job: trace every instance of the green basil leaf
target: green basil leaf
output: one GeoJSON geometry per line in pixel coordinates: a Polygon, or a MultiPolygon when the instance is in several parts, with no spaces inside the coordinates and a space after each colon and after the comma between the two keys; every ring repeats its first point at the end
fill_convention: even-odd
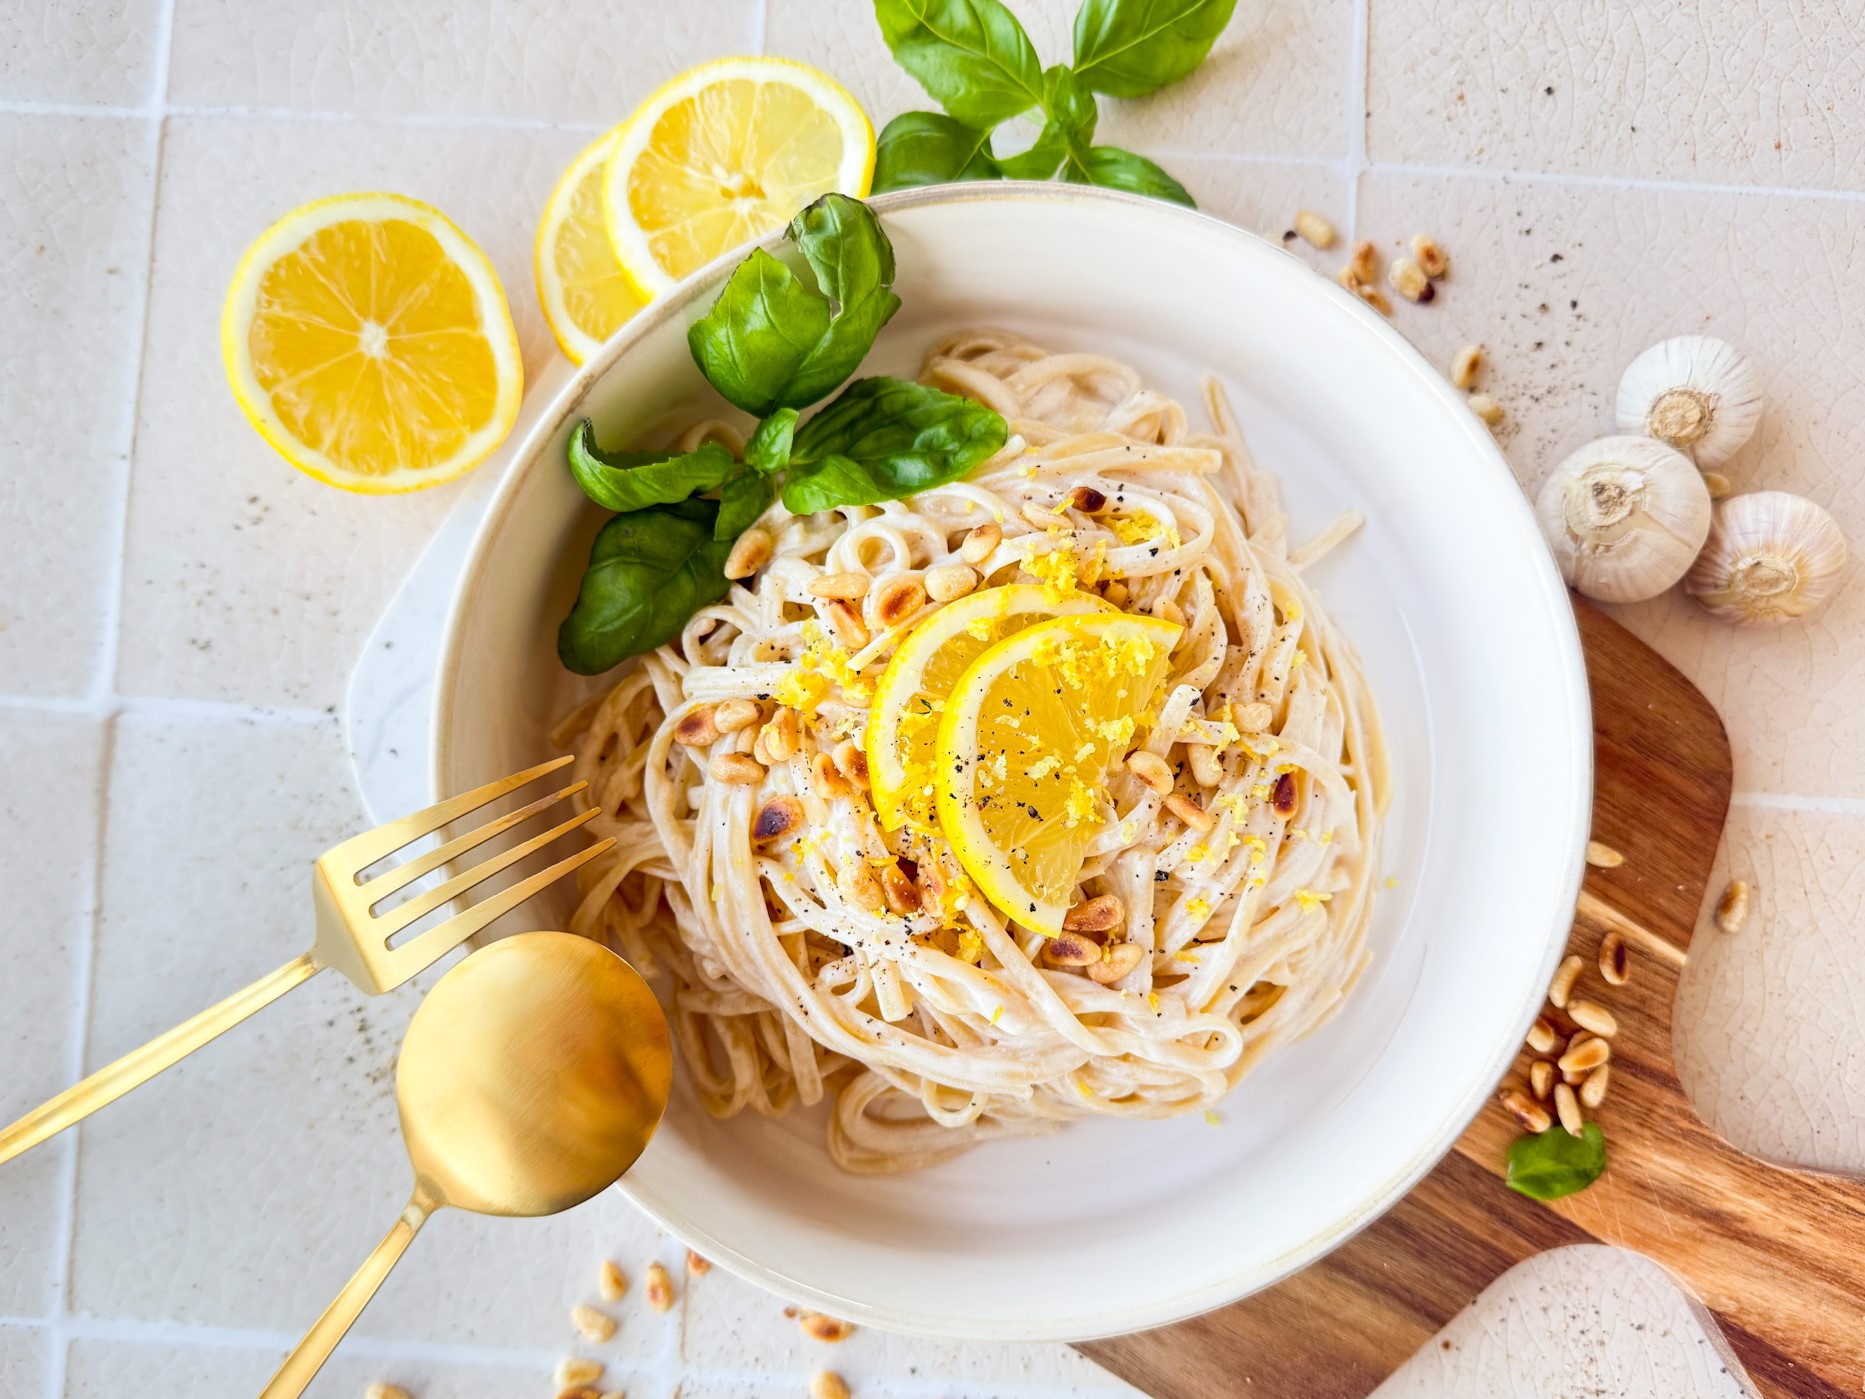
{"type": "Polygon", "coordinates": [[[670,455],[664,452],[604,452],[596,445],[592,423],[585,419],[574,431],[566,454],[570,471],[586,496],[610,511],[627,512],[653,505],[673,503],[721,486],[739,467],[730,452],[716,443],[707,443],[692,452],[670,455]]]}
{"type": "Polygon", "coordinates": [[[1578,1138],[1557,1125],[1539,1134],[1519,1138],[1508,1147],[1507,1184],[1520,1193],[1539,1200],[1553,1200],[1586,1189],[1605,1169],[1607,1162],[1604,1136],[1597,1122],[1587,1122],[1578,1138]]]}
{"type": "Polygon", "coordinates": [[[827,331],[831,317],[829,304],[802,283],[787,265],[758,248],[736,268],[711,309],[688,329],[690,351],[708,381],[730,402],[759,418],[781,405],[797,371],[827,331]]]}
{"type": "Polygon", "coordinates": [[[558,652],[564,666],[577,674],[601,674],[631,656],[646,652],[676,637],[693,612],[725,595],[730,585],[722,572],[732,544],[712,537],[720,505],[711,501],[691,500],[616,515],[597,535],[575,604],[559,629],[558,652]]]}
{"type": "Polygon", "coordinates": [[[777,410],[760,423],[745,446],[745,461],[757,471],[768,475],[782,469],[788,464],[798,412],[795,408],[786,407],[777,410]]]}
{"type": "Polygon", "coordinates": [[[1203,60],[1232,16],[1236,0],[1084,0],[1074,24],[1074,68],[1090,89],[1123,98],[1139,97],[1188,76],[1203,60]]]}
{"type": "Polygon", "coordinates": [[[798,365],[782,395],[781,402],[798,408],[827,396],[856,371],[880,331],[902,304],[891,288],[895,275],[894,251],[875,214],[862,201],[831,192],[805,208],[793,220],[787,233],[809,264],[823,293],[838,304],[826,331],[798,365]]]}
{"type": "Polygon", "coordinates": [[[874,193],[941,183],[998,178],[1001,173],[991,151],[990,131],[971,128],[942,113],[909,111],[889,121],[879,137],[872,189],[874,193]]]}
{"type": "Polygon", "coordinates": [[[738,475],[728,480],[722,488],[719,509],[713,528],[714,540],[733,541],[762,515],[776,496],[776,484],[770,477],[754,469],[746,468],[738,475]]]}
{"type": "Polygon", "coordinates": [[[803,514],[845,505],[871,504],[902,497],[961,477],[1002,447],[1008,431],[1002,416],[974,402],[913,382],[878,376],[857,381],[801,427],[795,436],[782,503],[794,513],[803,514]]]}
{"type": "Polygon", "coordinates": [[[1091,143],[1099,112],[1092,93],[1066,65],[1054,65],[1044,73],[1044,96],[1045,124],[1035,143],[1020,155],[1003,158],[999,163],[1006,178],[1051,179],[1071,152],[1086,150],[1091,143]]]}
{"type": "Polygon", "coordinates": [[[1195,201],[1187,190],[1159,166],[1146,158],[1120,148],[1109,146],[1095,146],[1080,152],[1071,152],[1063,170],[1063,178],[1068,182],[1091,184],[1131,192],[1195,207],[1195,201]]]}
{"type": "Polygon", "coordinates": [[[875,0],[875,10],[884,38],[897,61],[956,119],[972,128],[987,129],[1038,104],[1042,96],[1041,66],[1032,43],[1013,14],[998,0],[875,0]]]}

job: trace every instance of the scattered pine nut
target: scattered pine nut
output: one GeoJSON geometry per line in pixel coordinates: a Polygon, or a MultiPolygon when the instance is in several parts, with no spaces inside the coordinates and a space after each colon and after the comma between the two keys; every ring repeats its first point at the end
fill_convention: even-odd
{"type": "Polygon", "coordinates": [[[572,1323],[583,1338],[594,1344],[604,1343],[613,1338],[617,1329],[617,1323],[612,1317],[592,1306],[579,1305],[571,1309],[570,1316],[572,1323]]]}
{"type": "Polygon", "coordinates": [[[1224,771],[1215,749],[1205,744],[1188,744],[1187,749],[1189,764],[1194,778],[1201,786],[1215,787],[1222,781],[1224,771]]]}
{"type": "Polygon", "coordinates": [[[1302,239],[1317,249],[1325,250],[1332,247],[1337,240],[1337,233],[1331,222],[1321,215],[1308,210],[1298,210],[1293,221],[1294,230],[1302,239]]]}
{"type": "Polygon", "coordinates": [[[1365,283],[1357,283],[1352,288],[1356,295],[1383,316],[1391,317],[1392,313],[1392,304],[1377,288],[1365,283]]]}
{"type": "Polygon", "coordinates": [[[977,572],[966,563],[940,565],[926,571],[924,583],[927,595],[935,601],[943,603],[953,601],[974,591],[978,585],[979,578],[977,572]]]}
{"type": "Polygon", "coordinates": [[[1565,1082],[1554,1087],[1554,1102],[1561,1125],[1571,1135],[1577,1137],[1582,1134],[1584,1119],[1574,1089],[1565,1082]]]}
{"type": "Polygon", "coordinates": [[[1087,967],[1101,960],[1103,955],[1101,943],[1088,933],[1066,931],[1046,940],[1043,946],[1043,957],[1051,966],[1066,967],[1087,967]]]}
{"type": "Polygon", "coordinates": [[[858,600],[866,595],[870,585],[870,578],[865,574],[851,571],[820,575],[808,584],[808,590],[811,595],[827,599],[858,600]]]}
{"type": "Polygon", "coordinates": [[[833,750],[833,756],[838,770],[855,786],[865,789],[870,785],[870,776],[865,751],[851,738],[842,740],[833,750]]]}
{"type": "Polygon", "coordinates": [[[1578,1090],[1578,1097],[1582,1105],[1596,1111],[1604,1100],[1609,1087],[1610,1077],[1610,1063],[1601,1065],[1590,1073],[1578,1090]]]}
{"type": "Polygon", "coordinates": [[[1103,492],[1092,486],[1083,485],[1072,488],[1066,501],[1070,507],[1087,514],[1095,514],[1106,508],[1107,498],[1103,492]]]}
{"type": "Polygon", "coordinates": [[[765,845],[797,832],[803,827],[804,815],[801,805],[796,798],[785,795],[771,798],[761,806],[754,819],[751,836],[754,845],[765,845]]]}
{"type": "Polygon", "coordinates": [[[1376,249],[1371,241],[1363,240],[1354,244],[1351,250],[1347,270],[1359,284],[1371,284],[1376,276],[1378,259],[1376,249]]]}
{"type": "Polygon", "coordinates": [[[809,1391],[810,1399],[851,1399],[851,1392],[845,1380],[836,1372],[824,1370],[817,1372],[811,1377],[809,1391]]]}
{"type": "Polygon", "coordinates": [[[1598,962],[1601,977],[1610,985],[1616,986],[1623,985],[1629,980],[1629,953],[1623,938],[1616,932],[1608,932],[1602,939],[1599,951],[1598,962]]]}
{"type": "Polygon", "coordinates": [[[1561,963],[1551,982],[1548,995],[1549,1002],[1557,1008],[1565,1009],[1574,984],[1584,969],[1584,963],[1579,956],[1570,954],[1561,963]]]}
{"type": "Polygon", "coordinates": [[[1435,290],[1431,282],[1416,262],[1409,258],[1398,258],[1390,264],[1387,275],[1389,283],[1403,296],[1415,303],[1427,303],[1435,297],[1435,290]]]}
{"type": "Polygon", "coordinates": [[[1275,814],[1286,819],[1295,813],[1297,802],[1297,794],[1293,773],[1283,773],[1277,777],[1272,789],[1270,803],[1275,814]]]}
{"type": "Polygon", "coordinates": [[[1500,403],[1488,394],[1479,392],[1471,394],[1467,401],[1471,411],[1489,426],[1494,427],[1502,423],[1505,413],[1500,403]]]}
{"type": "Polygon", "coordinates": [[[858,650],[867,644],[870,637],[858,611],[846,601],[835,599],[828,602],[825,610],[840,643],[848,650],[858,650]]]}
{"type": "Polygon", "coordinates": [[[803,1310],[798,1313],[799,1328],[805,1337],[824,1343],[838,1343],[847,1339],[855,1329],[852,1324],[817,1312],[803,1310]]]}
{"type": "Polygon", "coordinates": [[[763,716],[762,706],[758,702],[748,699],[732,699],[721,703],[713,709],[713,721],[720,734],[727,734],[739,731],[760,721],[763,716]]]}
{"type": "Polygon", "coordinates": [[[1617,1033],[1618,1025],[1616,1019],[1605,1007],[1586,999],[1573,999],[1566,1008],[1570,1017],[1581,1027],[1604,1038],[1609,1038],[1617,1033]]]}
{"type": "Polygon", "coordinates": [[[853,785],[841,772],[831,754],[824,752],[817,752],[811,762],[812,787],[822,797],[832,799],[851,796],[854,790],[853,785]]]}
{"type": "Polygon", "coordinates": [[[1547,1060],[1537,1060],[1530,1065],[1529,1080],[1532,1093],[1537,1100],[1546,1101],[1552,1089],[1554,1073],[1554,1066],[1547,1060]]]}
{"type": "Polygon", "coordinates": [[[1624,863],[1624,856],[1615,849],[1596,840],[1589,839],[1586,845],[1585,858],[1587,865],[1605,869],[1617,868],[1624,863]]]}
{"type": "Polygon", "coordinates": [[[1145,955],[1145,949],[1139,944],[1131,942],[1120,942],[1108,947],[1102,959],[1087,968],[1087,974],[1092,980],[1104,985],[1110,985],[1124,978],[1139,966],[1145,955]]]}
{"type": "Polygon", "coordinates": [[[1549,1053],[1555,1046],[1556,1036],[1553,1026],[1545,1017],[1538,1017],[1532,1026],[1526,1038],[1526,1042],[1529,1048],[1539,1054],[1549,1053]]]}
{"type": "Polygon", "coordinates": [[[1414,260],[1426,276],[1435,280],[1447,276],[1449,264],[1448,256],[1437,242],[1426,234],[1413,235],[1410,244],[1414,260]]]}
{"type": "Polygon", "coordinates": [[[1102,587],[1102,595],[1107,602],[1116,607],[1123,607],[1128,601],[1130,597],[1130,591],[1125,583],[1116,579],[1106,581],[1102,587]]]}
{"type": "Polygon", "coordinates": [[[709,766],[710,775],[716,780],[731,785],[755,785],[765,777],[765,768],[747,753],[720,753],[713,758],[709,766]]]}
{"type": "Polygon", "coordinates": [[[411,1399],[409,1392],[400,1386],[385,1382],[378,1381],[370,1384],[365,1392],[365,1399],[411,1399]]]}
{"type": "Polygon", "coordinates": [[[896,863],[881,867],[879,882],[883,901],[891,913],[905,917],[917,912],[920,906],[920,891],[914,881],[896,863]]]}
{"type": "Polygon", "coordinates": [[[722,733],[716,723],[714,709],[710,706],[702,706],[689,712],[676,722],[672,737],[677,744],[689,747],[704,747],[716,742],[722,733]]]}
{"type": "Polygon", "coordinates": [[[656,1312],[664,1313],[670,1310],[674,1303],[674,1293],[671,1279],[666,1269],[658,1260],[649,1264],[646,1276],[645,1293],[649,1306],[656,1312]]]}
{"type": "Polygon", "coordinates": [[[877,618],[884,626],[893,627],[907,620],[923,607],[927,599],[926,590],[917,579],[898,575],[882,586],[875,598],[875,610],[877,618]]]}
{"type": "Polygon", "coordinates": [[[769,722],[764,725],[759,734],[773,763],[787,761],[799,751],[801,744],[800,728],[796,712],[788,708],[780,707],[769,722]]]}
{"type": "Polygon", "coordinates": [[[774,551],[774,542],[771,535],[763,529],[755,526],[740,533],[721,571],[728,580],[739,580],[750,576],[770,561],[774,551]]]}
{"type": "Polygon", "coordinates": [[[1733,485],[1725,475],[1712,471],[1702,472],[1704,482],[1713,501],[1727,498],[1733,491],[1733,485]]]}
{"type": "Polygon", "coordinates": [[[1243,706],[1234,712],[1234,721],[1241,732],[1260,732],[1266,730],[1274,718],[1273,707],[1266,703],[1258,701],[1243,706]]]}
{"type": "Polygon", "coordinates": [[[626,1278],[619,1266],[612,1261],[604,1259],[599,1265],[598,1288],[603,1301],[612,1303],[620,1300],[627,1290],[626,1278]]]}
{"type": "Polygon", "coordinates": [[[1749,885],[1745,880],[1735,879],[1730,882],[1719,899],[1715,914],[1716,925],[1726,934],[1737,934],[1745,924],[1749,910],[1749,885]]]}
{"type": "Polygon", "coordinates": [[[1130,754],[1126,760],[1126,765],[1133,774],[1152,790],[1161,795],[1170,794],[1173,786],[1173,774],[1171,768],[1162,757],[1148,750],[1142,749],[1130,754]]]}
{"type": "Polygon", "coordinates": [[[1512,1117],[1528,1132],[1536,1134],[1547,1130],[1551,1124],[1550,1116],[1546,1110],[1518,1090],[1511,1089],[1502,1096],[1502,1104],[1512,1117]]]}
{"type": "Polygon", "coordinates": [[[585,1357],[567,1356],[557,1364],[554,1375],[555,1382],[560,1386],[592,1384],[601,1378],[605,1368],[602,1363],[585,1357]]]}
{"type": "Polygon", "coordinates": [[[592,1385],[582,1385],[578,1384],[560,1389],[554,1399],[604,1399],[604,1395],[592,1385]]]}
{"type": "Polygon", "coordinates": [[[1002,540],[1002,529],[995,523],[988,522],[973,529],[967,536],[959,551],[959,557],[966,564],[975,566],[985,561],[1002,540]]]}
{"type": "Polygon", "coordinates": [[[1117,895],[1105,894],[1087,900],[1072,907],[1065,914],[1062,925],[1064,931],[1078,932],[1105,933],[1119,926],[1126,916],[1125,902],[1117,895]]]}
{"type": "Polygon", "coordinates": [[[1583,1042],[1572,1044],[1556,1063],[1564,1074],[1585,1074],[1608,1062],[1611,1056],[1610,1042],[1605,1039],[1590,1036],[1583,1042]]]}
{"type": "Polygon", "coordinates": [[[708,1259],[689,1248],[686,1252],[686,1268],[689,1275],[694,1276],[703,1276],[711,1271],[712,1265],[708,1259]]]}
{"type": "Polygon", "coordinates": [[[1484,353],[1481,346],[1470,344],[1459,348],[1452,362],[1451,381],[1457,389],[1466,390],[1473,388],[1484,359],[1484,353]]]}
{"type": "Polygon", "coordinates": [[[1189,828],[1200,833],[1205,833],[1214,828],[1215,822],[1213,817],[1195,802],[1184,796],[1175,793],[1165,798],[1165,807],[1189,828]]]}

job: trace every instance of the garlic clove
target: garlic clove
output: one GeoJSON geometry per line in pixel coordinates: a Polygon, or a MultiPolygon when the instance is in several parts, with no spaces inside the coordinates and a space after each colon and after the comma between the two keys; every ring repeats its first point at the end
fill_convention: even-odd
{"type": "Polygon", "coordinates": [[[1564,579],[1581,594],[1604,602],[1639,602],[1657,595],[1686,575],[1709,533],[1712,507],[1702,476],[1686,456],[1647,437],[1618,436],[1600,439],[1576,451],[1557,466],[1537,497],[1537,514],[1564,579]]]}
{"type": "Polygon", "coordinates": [[[1618,388],[1615,422],[1622,433],[1643,433],[1688,454],[1702,469],[1719,465],[1728,460],[1752,435],[1762,413],[1763,399],[1759,378],[1744,354],[1726,342],[1709,336],[1687,336],[1664,340],[1641,353],[1624,372],[1618,388]]]}
{"type": "Polygon", "coordinates": [[[1743,625],[1775,625],[1804,615],[1823,605],[1837,591],[1848,553],[1844,536],[1829,514],[1816,504],[1787,492],[1769,491],[1733,496],[1716,506],[1710,538],[1684,581],[1686,590],[1714,616],[1743,625]]]}

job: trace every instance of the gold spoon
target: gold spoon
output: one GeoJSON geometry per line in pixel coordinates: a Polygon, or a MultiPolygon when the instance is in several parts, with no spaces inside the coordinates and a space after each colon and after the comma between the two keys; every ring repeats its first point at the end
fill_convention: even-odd
{"type": "Polygon", "coordinates": [[[306,1388],[431,1214],[447,1204],[489,1215],[529,1217],[558,1213],[598,1194],[631,1168],[652,1137],[669,1099],[672,1065],[668,1023],[647,984],[619,956],[591,940],[561,932],[532,932],[503,939],[467,957],[438,980],[408,1024],[397,1068],[397,1102],[416,1184],[403,1215],[271,1379],[260,1399],[296,1399],[306,1388]]]}

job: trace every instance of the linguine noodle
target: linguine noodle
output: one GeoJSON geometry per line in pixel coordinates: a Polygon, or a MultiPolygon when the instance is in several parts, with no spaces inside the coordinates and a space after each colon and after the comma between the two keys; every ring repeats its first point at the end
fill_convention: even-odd
{"type": "MultiPolygon", "coordinates": [[[[967,478],[894,502],[797,518],[775,505],[760,522],[775,540],[772,560],[558,728],[615,849],[585,868],[572,929],[607,942],[649,975],[670,974],[669,1013],[693,1087],[713,1115],[776,1114],[832,1096],[831,1156],[850,1171],[898,1171],[930,1164],[995,1136],[1033,1134],[1091,1114],[1153,1118],[1210,1108],[1255,1065],[1330,1017],[1362,969],[1387,782],[1376,716],[1355,655],[1306,586],[1299,569],[1358,527],[1351,513],[1306,547],[1291,551],[1274,478],[1255,468],[1220,389],[1204,385],[1213,433],[1194,433],[1180,404],[1145,387],[1129,366],[1095,355],[1050,353],[1010,333],[958,334],[932,351],[921,378],[995,408],[1011,427],[1006,447],[967,478]],[[877,608],[889,581],[955,562],[971,530],[991,521],[1003,538],[978,566],[981,588],[1019,581],[1093,590],[1125,610],[1184,622],[1143,746],[1177,769],[1176,790],[1214,818],[1206,832],[1187,827],[1143,781],[1116,763],[1078,896],[1117,895],[1126,909],[1121,938],[1145,950],[1134,970],[1108,986],[1042,959],[1043,935],[1010,922],[973,890],[939,837],[881,828],[865,790],[826,778],[816,756],[863,736],[875,681],[901,638],[939,603],[890,628],[877,608]],[[792,707],[797,750],[742,786],[709,775],[707,751],[674,741],[680,719],[733,698],[792,707]],[[867,574],[862,640],[807,585],[826,573],[867,574]],[[752,824],[763,803],[786,794],[801,804],[802,830],[784,840],[754,845],[752,824]],[[892,864],[910,876],[921,902],[902,913],[876,903],[874,873],[892,864]],[[1087,485],[1113,504],[1091,515],[1068,505],[1070,490],[1087,485]]],[[[756,723],[712,743],[710,754],[753,751],[756,723]]],[[[687,437],[733,440],[724,424],[700,424],[687,437]]]]}

